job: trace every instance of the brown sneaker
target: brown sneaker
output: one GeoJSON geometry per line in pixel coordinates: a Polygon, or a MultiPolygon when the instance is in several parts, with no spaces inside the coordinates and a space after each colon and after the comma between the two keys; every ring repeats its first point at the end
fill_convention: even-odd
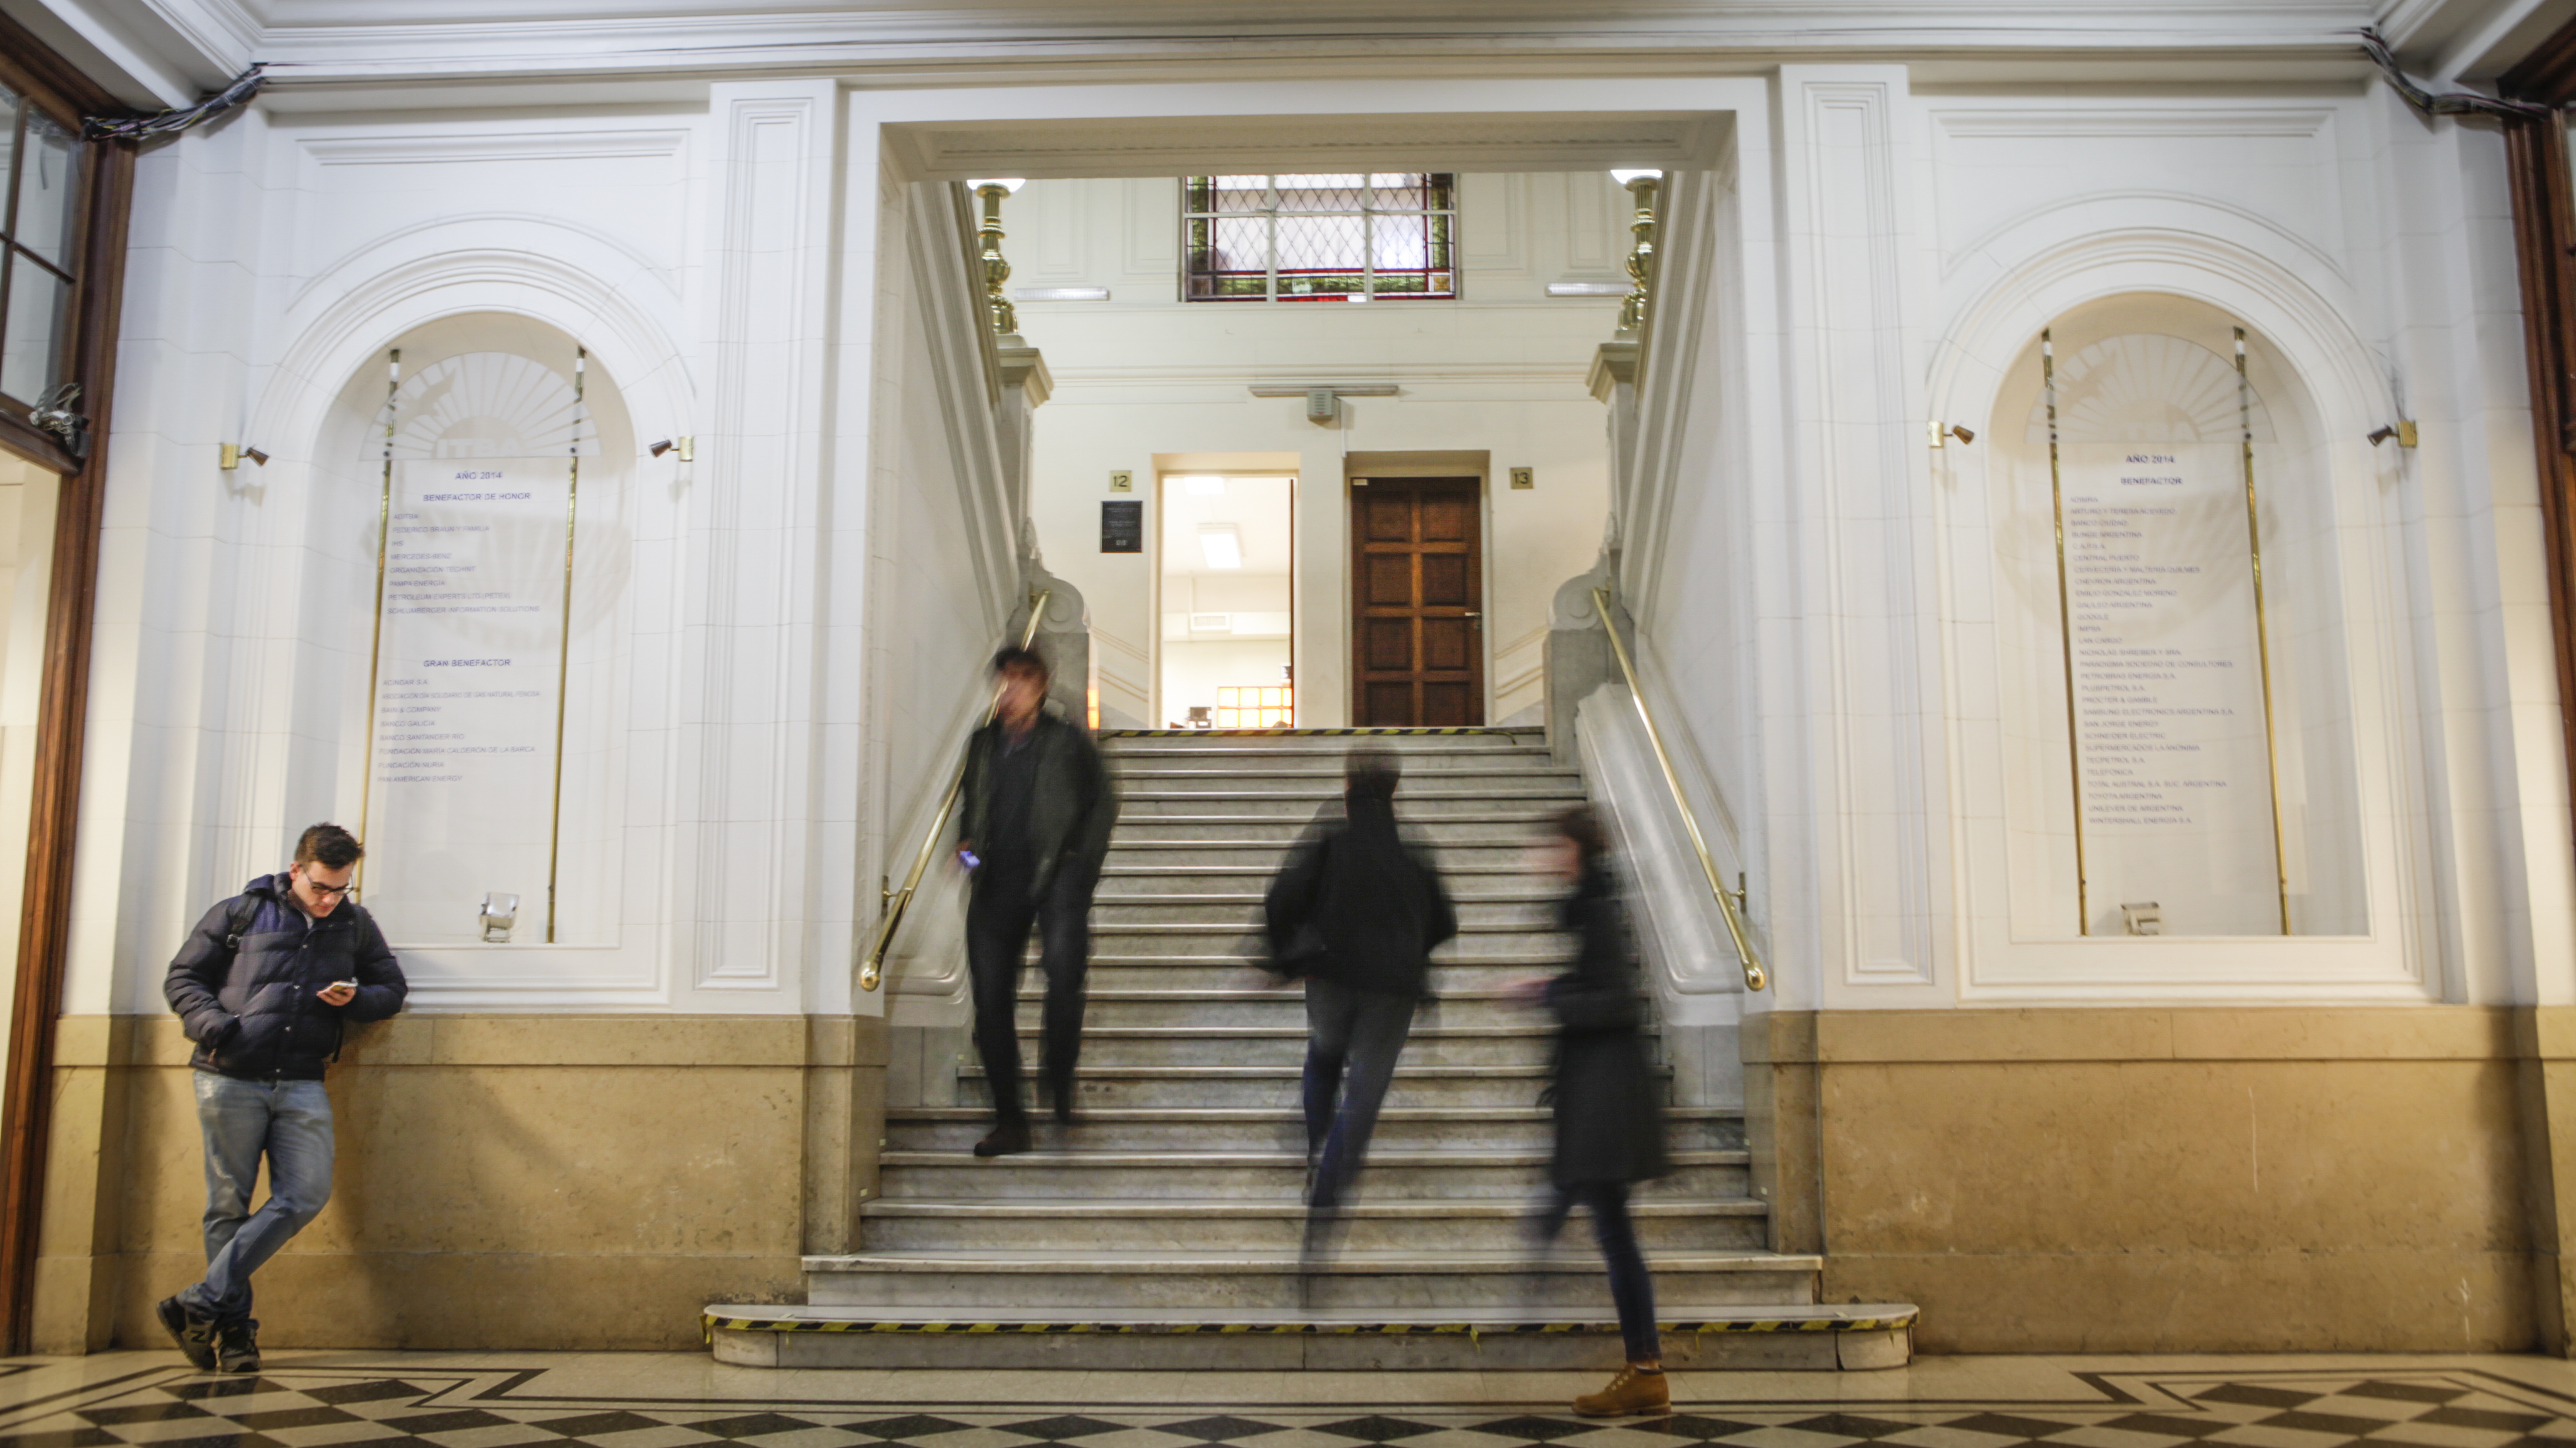
{"type": "Polygon", "coordinates": [[[1632,1364],[1623,1368],[1601,1392],[1576,1397],[1572,1409],[1578,1416],[1597,1417],[1670,1413],[1669,1387],[1666,1377],[1660,1370],[1649,1370],[1632,1364]]]}

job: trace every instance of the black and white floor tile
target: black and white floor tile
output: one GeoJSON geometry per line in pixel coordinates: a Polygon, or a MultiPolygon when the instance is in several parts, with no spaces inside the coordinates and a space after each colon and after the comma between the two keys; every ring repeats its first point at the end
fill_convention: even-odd
{"type": "Polygon", "coordinates": [[[407,1368],[398,1359],[381,1366],[277,1367],[259,1376],[223,1378],[159,1364],[33,1396],[1,1366],[0,1448],[506,1448],[592,1445],[596,1448],[1054,1448],[1703,1448],[2013,1448],[2029,1444],[2108,1448],[2576,1448],[2576,1398],[2476,1366],[2323,1370],[2073,1372],[2081,1390],[2043,1400],[1937,1400],[1892,1396],[1862,1403],[1733,1396],[1694,1402],[1688,1375],[1672,1415],[1604,1423],[1530,1405],[1393,1411],[1380,1404],[1159,1408],[1088,1403],[1064,1407],[804,1400],[782,1379],[775,1399],[686,1400],[569,1394],[553,1368],[407,1368]]]}

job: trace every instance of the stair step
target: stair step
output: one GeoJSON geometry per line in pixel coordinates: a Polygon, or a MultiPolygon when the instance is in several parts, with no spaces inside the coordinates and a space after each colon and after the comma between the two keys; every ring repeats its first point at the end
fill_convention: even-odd
{"type": "MultiPolygon", "coordinates": [[[[1360,1317],[1238,1311],[1182,1320],[1172,1313],[1098,1310],[1080,1313],[991,1315],[973,1326],[954,1318],[926,1322],[853,1308],[716,1305],[703,1318],[716,1362],[759,1368],[919,1369],[1253,1372],[1508,1371],[1609,1371],[1625,1359],[1616,1323],[1597,1312],[1384,1311],[1360,1317]]],[[[1800,1371],[1898,1368],[1910,1361],[1914,1308],[1902,1305],[1665,1305],[1662,1355],[1670,1369],[1800,1371]]]]}
{"type": "MultiPolygon", "coordinates": [[[[1041,1113],[1035,1124],[1039,1142],[1067,1150],[1146,1151],[1301,1151],[1305,1140],[1303,1113],[1290,1102],[1242,1107],[1088,1107],[1077,1126],[1062,1129],[1041,1113]]],[[[1391,1107],[1380,1113],[1374,1145],[1387,1150],[1543,1150],[1549,1145],[1552,1111],[1525,1100],[1517,1104],[1438,1107],[1391,1107]]],[[[885,1127],[888,1146],[900,1150],[965,1152],[990,1129],[989,1107],[957,1106],[890,1110],[885,1127]]],[[[1745,1140],[1741,1113],[1707,1108],[1675,1108],[1666,1114],[1666,1140],[1676,1150],[1741,1150],[1745,1140]]]]}
{"type": "MultiPolygon", "coordinates": [[[[1296,1200],[1304,1187],[1307,1163],[1300,1151],[1169,1152],[1039,1151],[985,1160],[956,1152],[887,1151],[881,1159],[880,1195],[908,1200],[1124,1198],[1144,1192],[1171,1200],[1296,1200]]],[[[1538,1186],[1550,1154],[1543,1148],[1521,1151],[1371,1151],[1359,1188],[1360,1200],[1526,1199],[1538,1186]]],[[[1739,1151],[1673,1152],[1673,1173],[1652,1185],[1650,1194],[1678,1197],[1730,1198],[1750,1196],[1746,1153],[1739,1151]]]]}
{"type": "MultiPolygon", "coordinates": [[[[1068,1252],[1139,1251],[1294,1253],[1303,1237],[1306,1209],[1294,1202],[1173,1202],[1162,1200],[1092,1200],[1073,1202],[1021,1202],[880,1200],[866,1204],[863,1227],[866,1252],[938,1253],[982,1249],[1068,1252]]],[[[1345,1213],[1342,1245],[1353,1251],[1439,1252],[1516,1250],[1524,1239],[1531,1201],[1515,1200],[1365,1204],[1345,1213]]],[[[1646,1252],[1760,1251],[1765,1245],[1767,1209],[1756,1199],[1640,1200],[1631,1212],[1646,1252]]],[[[1588,1230],[1577,1222],[1560,1236],[1559,1255],[1591,1253],[1588,1230]]]]}
{"type": "MultiPolygon", "coordinates": [[[[1113,1306],[1198,1312],[1304,1308],[1322,1314],[1403,1310],[1605,1310],[1610,1304],[1607,1275],[1597,1257],[1535,1259],[1516,1251],[1414,1253],[1337,1250],[1309,1261],[1296,1252],[1100,1252],[1069,1255],[1017,1252],[889,1253],[804,1259],[811,1303],[884,1309],[933,1309],[973,1317],[982,1306],[1029,1310],[1113,1306]]],[[[1674,1301],[1734,1305],[1812,1302],[1820,1258],[1755,1252],[1666,1253],[1652,1264],[1660,1295],[1674,1301]]]]}
{"type": "MultiPolygon", "coordinates": [[[[1300,1067],[1307,1056],[1308,1032],[1304,1026],[1105,1026],[1087,1023],[1082,1035],[1081,1060],[1099,1067],[1279,1065],[1300,1067]]],[[[1478,1067],[1544,1064],[1553,1048],[1552,1032],[1533,1026],[1442,1026],[1414,1029],[1405,1045],[1402,1059],[1420,1066],[1478,1067]]],[[[1033,1024],[1020,1027],[1024,1056],[1034,1060],[1040,1033],[1033,1024]]]]}
{"type": "MultiPolygon", "coordinates": [[[[1104,1065],[1095,1061],[1083,1064],[1076,1072],[1077,1097],[1083,1109],[1286,1107],[1298,1103],[1301,1072],[1298,1064],[1252,1065],[1104,1065]]],[[[1532,1105],[1546,1086],[1546,1069],[1539,1065],[1429,1066],[1399,1065],[1388,1099],[1389,1108],[1532,1105]]],[[[990,1100],[981,1068],[970,1063],[959,1066],[959,1100],[973,1106],[990,1100]]]]}
{"type": "MultiPolygon", "coordinates": [[[[1224,989],[1178,989],[1094,988],[1087,991],[1086,1028],[1275,1026],[1302,1029],[1306,1018],[1303,991],[1293,985],[1224,989]]],[[[1447,989],[1433,1006],[1417,1012],[1416,1026],[1499,1027],[1527,1025],[1540,1020],[1529,1006],[1505,989],[1447,989]]],[[[1034,1023],[1045,992],[1034,971],[1019,995],[1022,1024],[1034,1023]]]]}

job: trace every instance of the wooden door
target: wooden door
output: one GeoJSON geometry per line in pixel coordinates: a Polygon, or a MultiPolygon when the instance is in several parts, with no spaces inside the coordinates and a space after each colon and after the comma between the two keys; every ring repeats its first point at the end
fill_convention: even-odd
{"type": "Polygon", "coordinates": [[[1483,724],[1482,573],[1479,479],[1471,478],[1374,478],[1351,487],[1353,556],[1354,721],[1361,726],[1457,727],[1483,724]]]}

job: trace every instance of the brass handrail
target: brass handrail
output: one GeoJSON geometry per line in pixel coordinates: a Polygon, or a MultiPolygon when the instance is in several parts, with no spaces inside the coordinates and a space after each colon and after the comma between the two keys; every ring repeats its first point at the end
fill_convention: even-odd
{"type": "MultiPolygon", "coordinates": [[[[863,991],[874,991],[880,986],[884,957],[909,905],[940,846],[945,829],[962,793],[965,760],[961,757],[956,774],[934,816],[901,889],[888,897],[872,944],[860,967],[859,984],[863,991]]],[[[1019,647],[1028,648],[1037,632],[1052,591],[1048,590],[1033,595],[1028,623],[1020,638],[1019,647]]],[[[989,725],[997,714],[1000,696],[998,689],[981,722],[989,725]]]]}
{"type": "Polygon", "coordinates": [[[1596,586],[1591,592],[1612,648],[1708,884],[1718,904],[1740,962],[1746,989],[1759,992],[1767,985],[1767,973],[1750,942],[1733,896],[1724,888],[1700,828],[1693,815],[1674,766],[1646,700],[1640,679],[1620,634],[1607,591],[1596,586]]]}

